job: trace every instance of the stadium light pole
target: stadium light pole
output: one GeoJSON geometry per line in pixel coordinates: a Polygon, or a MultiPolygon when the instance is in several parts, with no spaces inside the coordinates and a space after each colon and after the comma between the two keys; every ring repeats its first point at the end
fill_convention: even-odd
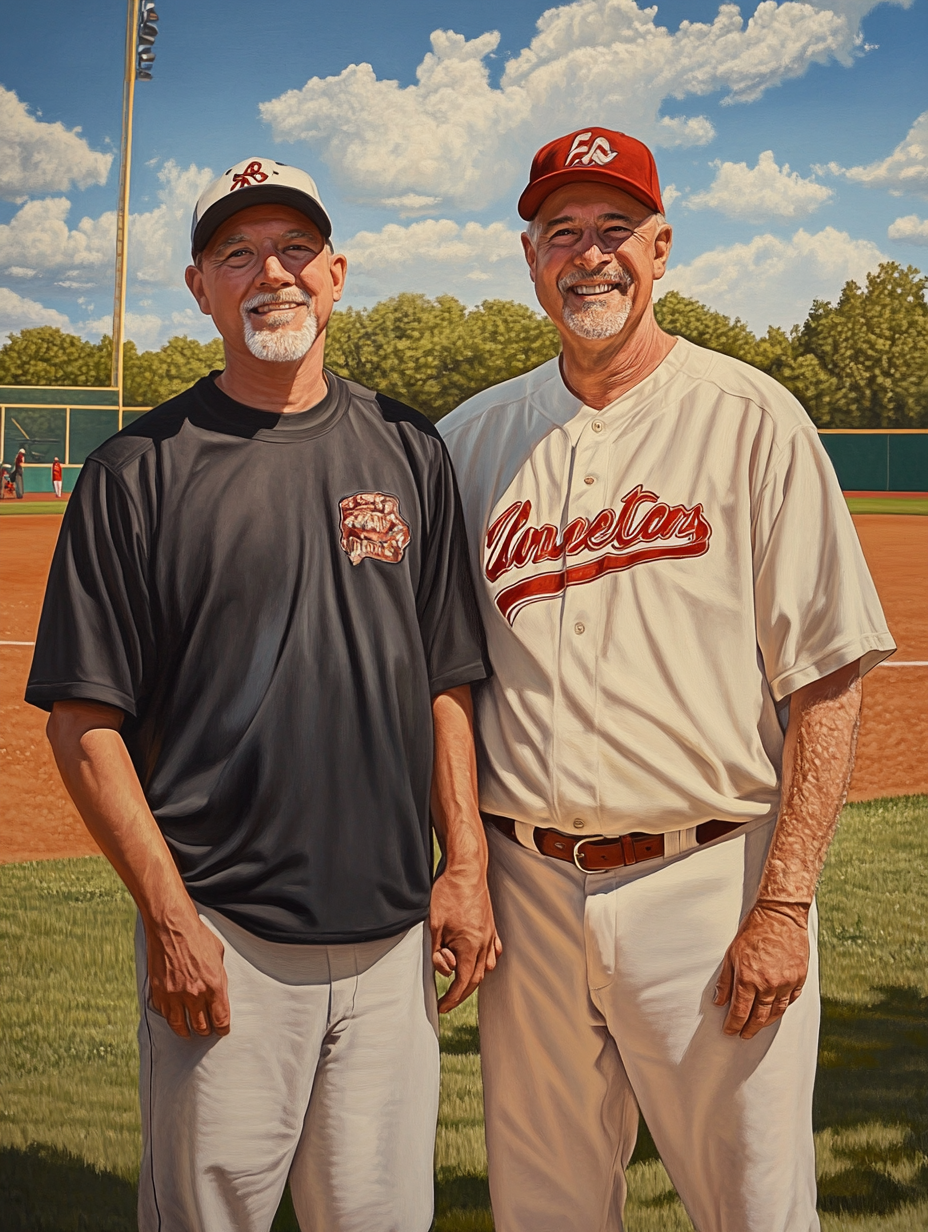
{"type": "Polygon", "coordinates": [[[135,81],[152,79],[151,67],[156,57],[152,49],[157,33],[158,15],[154,7],[154,0],[127,0],[127,14],[119,191],[117,213],[115,284],[113,315],[111,385],[118,390],[120,425],[122,420],[123,392],[123,359],[125,318],[132,133],[135,81]]]}

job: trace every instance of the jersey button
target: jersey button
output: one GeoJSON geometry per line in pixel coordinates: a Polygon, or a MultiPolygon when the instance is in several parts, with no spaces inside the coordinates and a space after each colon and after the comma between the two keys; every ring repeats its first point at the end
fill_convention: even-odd
{"type": "Polygon", "coordinates": [[[593,485],[595,482],[595,478],[592,476],[586,476],[583,481],[585,485],[593,485]]]}
{"type": "Polygon", "coordinates": [[[575,633],[579,635],[583,634],[585,631],[585,626],[583,622],[577,621],[574,626],[575,633]]]}
{"type": "Polygon", "coordinates": [[[585,826],[585,821],[581,818],[575,818],[573,821],[573,827],[576,829],[583,829],[585,826]]]}
{"type": "Polygon", "coordinates": [[[592,431],[596,433],[600,433],[604,427],[604,423],[599,420],[594,420],[591,425],[592,431]]]}

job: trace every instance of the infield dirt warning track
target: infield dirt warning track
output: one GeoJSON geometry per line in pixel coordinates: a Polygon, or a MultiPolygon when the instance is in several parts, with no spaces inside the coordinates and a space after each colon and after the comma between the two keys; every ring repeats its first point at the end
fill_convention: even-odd
{"type": "MultiPolygon", "coordinates": [[[[46,715],[22,701],[46,579],[61,519],[55,515],[4,517],[0,523],[0,644],[0,697],[0,863],[98,853],[98,848],[86,832],[62,784],[44,733],[46,715]]],[[[898,649],[890,665],[877,668],[865,678],[863,715],[857,758],[849,799],[858,800],[928,791],[928,666],[904,666],[928,663],[928,516],[862,514],[854,519],[898,649]]]]}

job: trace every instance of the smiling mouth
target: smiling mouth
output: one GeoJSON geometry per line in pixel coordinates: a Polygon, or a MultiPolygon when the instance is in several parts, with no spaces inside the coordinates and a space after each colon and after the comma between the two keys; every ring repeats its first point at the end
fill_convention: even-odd
{"type": "Polygon", "coordinates": [[[306,304],[301,301],[279,301],[258,305],[249,309],[249,313],[262,317],[282,312],[288,312],[301,307],[306,307],[306,304]]]}
{"type": "Polygon", "coordinates": [[[588,285],[575,285],[569,288],[569,291],[578,296],[583,297],[589,297],[607,294],[614,291],[618,291],[623,292],[625,289],[624,285],[616,282],[607,282],[588,285]]]}

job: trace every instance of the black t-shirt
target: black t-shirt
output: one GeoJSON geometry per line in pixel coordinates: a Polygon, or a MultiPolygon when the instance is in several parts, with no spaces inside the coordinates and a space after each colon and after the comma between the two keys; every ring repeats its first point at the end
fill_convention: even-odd
{"type": "Polygon", "coordinates": [[[62,699],[92,699],[124,710],[123,735],[151,808],[192,897],[267,940],[297,943],[347,942],[393,935],[427,916],[431,879],[429,804],[433,741],[431,697],[489,674],[470,571],[459,499],[448,454],[429,420],[401,404],[327,373],[328,395],[308,412],[279,415],[251,409],[229,398],[208,378],[138,420],[89,456],[69,503],[50,574],[26,699],[43,709],[62,699]]]}

